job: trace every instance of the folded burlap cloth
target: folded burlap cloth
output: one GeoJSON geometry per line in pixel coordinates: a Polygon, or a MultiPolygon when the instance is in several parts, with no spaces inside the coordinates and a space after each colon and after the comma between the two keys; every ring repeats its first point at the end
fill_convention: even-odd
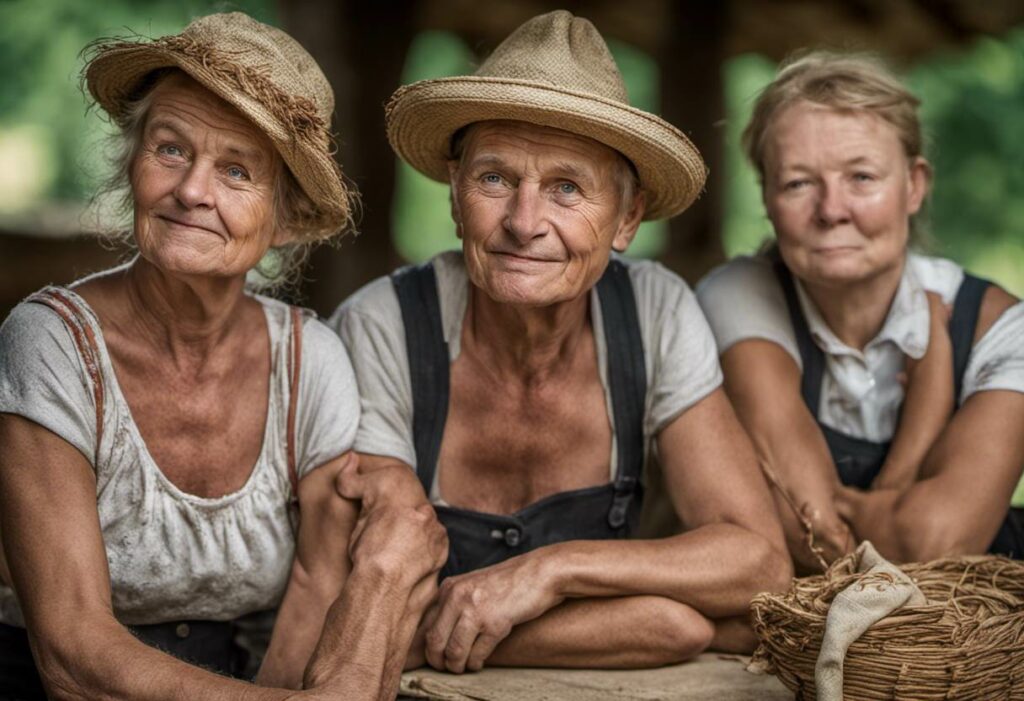
{"type": "Polygon", "coordinates": [[[869,541],[864,541],[855,552],[858,572],[864,573],[858,580],[836,595],[831,604],[827,615],[825,631],[815,669],[815,681],[818,701],[843,701],[843,663],[847,650],[870,626],[904,605],[917,606],[926,604],[927,600],[914,582],[897,567],[883,558],[869,541]]]}
{"type": "Polygon", "coordinates": [[[737,656],[706,653],[691,661],[668,667],[643,670],[617,670],[486,668],[477,673],[460,675],[448,674],[424,668],[406,672],[402,678],[400,696],[441,701],[792,701],[793,695],[775,676],[751,674],[745,670],[748,659],[737,656]]]}

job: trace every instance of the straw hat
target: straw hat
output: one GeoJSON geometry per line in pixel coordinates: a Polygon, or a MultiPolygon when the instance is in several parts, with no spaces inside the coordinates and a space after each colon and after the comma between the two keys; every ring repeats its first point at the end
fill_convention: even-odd
{"type": "Polygon", "coordinates": [[[84,71],[84,80],[95,101],[123,127],[127,104],[140,97],[148,75],[155,69],[177,67],[236,108],[270,139],[317,211],[311,229],[331,233],[351,223],[351,195],[333,155],[334,145],[329,128],[335,100],[330,85],[315,61],[301,45],[281,30],[259,22],[240,12],[208,15],[191,22],[182,33],[149,41],[100,40],[88,49],[89,59],[84,71]]]}
{"type": "Polygon", "coordinates": [[[594,139],[617,150],[634,164],[647,197],[646,220],[670,217],[686,209],[702,191],[707,170],[698,151],[683,133],[658,116],[630,107],[623,79],[602,37],[590,22],[560,9],[529,20],[510,35],[479,68],[474,75],[423,81],[398,88],[386,107],[387,133],[394,151],[411,166],[434,180],[448,182],[447,161],[451,158],[450,139],[455,132],[468,124],[488,120],[516,120],[557,128],[594,139]]]}

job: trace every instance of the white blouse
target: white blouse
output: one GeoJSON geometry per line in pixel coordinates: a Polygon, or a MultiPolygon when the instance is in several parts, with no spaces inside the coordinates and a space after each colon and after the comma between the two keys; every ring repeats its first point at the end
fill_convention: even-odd
{"type": "MultiPolygon", "coordinates": [[[[84,310],[98,344],[105,395],[102,439],[97,452],[95,402],[82,358],[65,324],[53,310],[37,303],[21,303],[0,328],[0,411],[20,415],[55,433],[80,451],[95,469],[99,518],[110,570],[114,614],[124,624],[144,624],[185,619],[226,620],[278,606],[288,579],[296,541],[287,506],[291,495],[286,456],[286,423],[289,400],[288,355],[291,319],[288,305],[256,295],[266,315],[271,344],[271,378],[262,450],[245,485],[235,492],[211,499],[181,491],[163,474],[148,451],[116,379],[98,321],[86,302],[71,290],[61,290],[84,310]]],[[[305,318],[295,433],[297,468],[299,478],[352,448],[359,421],[359,397],[347,351],[333,332],[315,319],[305,318]]],[[[0,622],[23,626],[23,619],[12,589],[0,585],[0,622]]]]}
{"type": "MultiPolygon", "coordinates": [[[[930,320],[926,291],[937,293],[947,305],[952,303],[964,277],[963,269],[952,261],[910,253],[888,315],[878,335],[862,351],[847,346],[835,336],[800,283],[794,278],[798,297],[814,342],[826,355],[818,417],[825,425],[852,436],[878,442],[892,439],[905,393],[897,377],[904,369],[906,356],[921,358],[927,350],[930,320]]],[[[720,354],[742,340],[757,338],[774,342],[786,350],[800,366],[801,359],[784,296],[768,257],[739,257],[710,272],[697,287],[697,296],[714,333],[720,354]]],[[[966,369],[959,404],[976,392],[999,389],[1024,392],[1024,301],[1009,308],[974,346],[966,369]]]]}

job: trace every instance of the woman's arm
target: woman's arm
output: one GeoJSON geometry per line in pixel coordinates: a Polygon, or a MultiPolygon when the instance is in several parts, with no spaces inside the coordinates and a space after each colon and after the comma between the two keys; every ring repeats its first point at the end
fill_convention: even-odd
{"type": "Polygon", "coordinates": [[[298,495],[300,515],[296,552],[288,585],[277,616],[270,645],[255,681],[261,685],[297,689],[301,687],[304,672],[321,633],[327,612],[341,591],[351,566],[347,550],[349,541],[358,513],[358,504],[343,498],[335,490],[335,482],[342,470],[357,459],[354,453],[348,453],[309,472],[298,484],[298,495]]]}
{"type": "Polygon", "coordinates": [[[801,373],[793,358],[777,344],[766,340],[752,339],[733,344],[721,357],[726,390],[740,420],[752,440],[757,458],[770,480],[789,550],[800,572],[822,571],[821,557],[830,562],[851,550],[854,544],[852,533],[837,512],[833,500],[839,481],[828,447],[817,423],[805,404],[800,392],[801,373]],[[813,540],[809,539],[808,526],[812,529],[813,540]]]}
{"type": "MultiPolygon", "coordinates": [[[[864,493],[844,488],[837,492],[837,505],[861,538],[871,539],[882,554],[896,561],[923,561],[951,555],[983,553],[988,549],[1006,515],[1012,494],[1024,467],[1024,393],[1010,390],[986,390],[971,395],[957,411],[923,463],[919,480],[904,492],[886,489],[864,493]]],[[[1017,303],[1017,299],[994,285],[988,289],[983,301],[975,334],[975,346],[1005,311],[1017,303]]]]}
{"type": "Polygon", "coordinates": [[[952,374],[953,370],[953,351],[948,329],[949,314],[938,295],[929,292],[930,330],[927,353],[919,360],[908,359],[906,396],[900,414],[899,424],[884,464],[872,483],[872,489],[906,489],[915,481],[927,454],[949,421],[954,405],[952,374]]]}
{"type": "Polygon", "coordinates": [[[330,698],[346,692],[345,699],[376,699],[380,691],[385,648],[394,635],[396,614],[389,608],[398,599],[404,604],[412,588],[435,563],[424,561],[440,550],[427,536],[437,538],[426,517],[407,510],[372,531],[379,552],[364,550],[341,596],[332,607],[314,658],[321,687],[308,693],[256,687],[191,666],[137,640],[113,615],[108,568],[96,504],[96,483],[91,466],[75,448],[51,432],[19,416],[0,413],[0,530],[4,552],[11,569],[11,579],[24,615],[37,664],[48,694],[55,699],[113,699],[152,700],[330,698]]]}

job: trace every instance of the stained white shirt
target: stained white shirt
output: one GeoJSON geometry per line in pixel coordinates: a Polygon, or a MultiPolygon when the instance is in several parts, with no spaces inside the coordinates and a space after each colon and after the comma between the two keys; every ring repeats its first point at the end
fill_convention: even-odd
{"type": "MultiPolygon", "coordinates": [[[[211,499],[183,492],[164,475],[148,451],[119,386],[98,321],[86,302],[72,291],[64,290],[85,311],[98,343],[105,394],[102,440],[97,452],[95,404],[85,367],[69,331],[54,311],[35,302],[17,305],[0,329],[0,412],[22,415],[67,441],[84,455],[96,473],[98,515],[110,571],[113,609],[122,624],[144,624],[185,619],[226,620],[278,606],[293,562],[295,536],[287,508],[291,492],[286,459],[286,422],[290,391],[287,362],[291,322],[288,306],[259,295],[270,335],[271,367],[267,415],[261,451],[245,485],[235,492],[211,499]]],[[[332,331],[314,319],[304,320],[302,358],[296,421],[297,469],[300,477],[351,449],[359,419],[358,396],[354,376],[343,345],[332,331]]],[[[23,626],[23,619],[12,589],[0,585],[0,622],[23,626]]]]}
{"type": "MultiPolygon", "coordinates": [[[[937,293],[945,303],[951,305],[964,278],[963,269],[952,261],[910,253],[890,310],[878,335],[861,351],[847,346],[835,336],[798,280],[794,277],[798,297],[814,343],[824,352],[825,360],[818,419],[827,426],[852,436],[878,442],[893,438],[905,392],[897,377],[905,369],[906,356],[921,358],[927,350],[930,320],[926,291],[937,293]]],[[[740,341],[756,338],[774,342],[786,350],[802,368],[802,363],[785,299],[769,258],[762,256],[736,258],[710,272],[697,287],[697,296],[711,326],[721,354],[740,341]]],[[[1024,303],[1017,303],[1003,314],[973,348],[965,373],[959,404],[978,391],[1000,389],[1024,392],[1024,303]]]]}

